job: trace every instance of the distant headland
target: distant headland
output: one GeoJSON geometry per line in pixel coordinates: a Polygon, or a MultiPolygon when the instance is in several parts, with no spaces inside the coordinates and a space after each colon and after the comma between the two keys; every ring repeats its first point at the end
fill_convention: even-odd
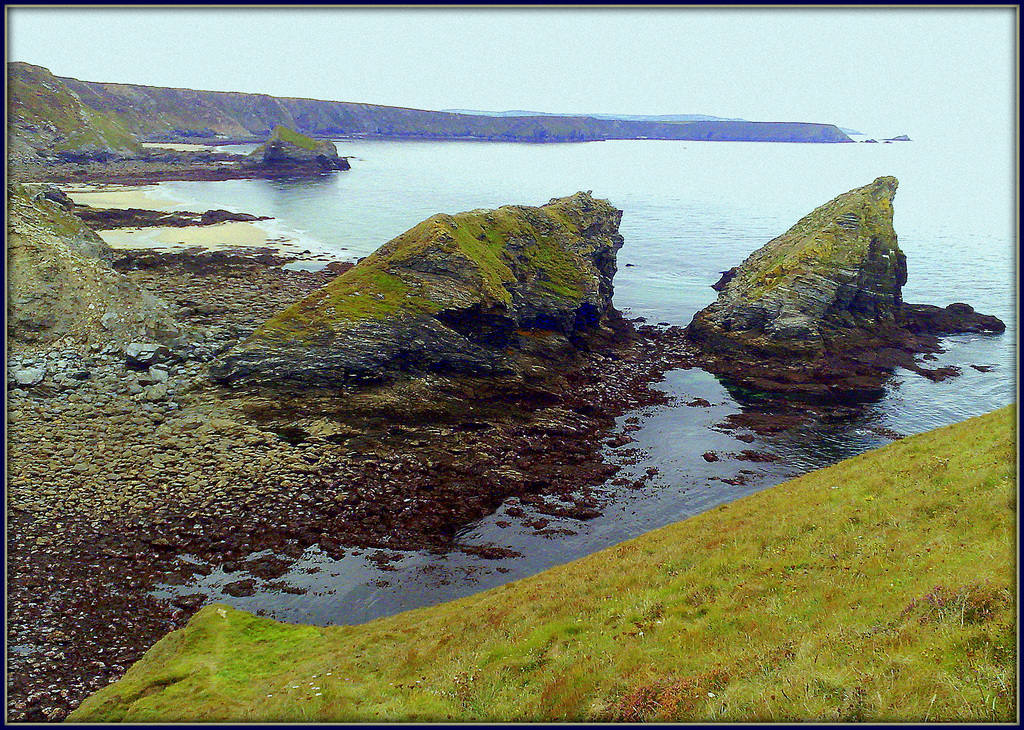
{"type": "Polygon", "coordinates": [[[521,142],[576,142],[621,139],[800,142],[809,143],[853,142],[848,135],[832,124],[797,122],[761,122],[714,118],[698,115],[658,117],[539,115],[492,116],[476,113],[457,113],[347,102],[271,96],[265,94],[193,90],[113,83],[100,83],[55,76],[48,69],[21,62],[8,62],[10,153],[14,158],[58,152],[139,153],[142,142],[263,142],[278,124],[310,136],[323,138],[353,137],[521,142]]]}

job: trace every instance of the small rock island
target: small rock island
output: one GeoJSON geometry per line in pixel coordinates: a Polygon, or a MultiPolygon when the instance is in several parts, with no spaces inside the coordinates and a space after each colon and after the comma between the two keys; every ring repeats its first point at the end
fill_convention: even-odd
{"type": "Polygon", "coordinates": [[[269,139],[249,154],[244,163],[247,166],[281,174],[306,174],[351,169],[347,159],[339,156],[334,143],[328,140],[318,140],[279,124],[274,128],[269,139]]]}
{"type": "Polygon", "coordinates": [[[907,281],[907,259],[899,247],[893,224],[893,199],[899,182],[889,175],[848,192],[817,208],[787,231],[750,255],[742,264],[729,271],[713,287],[720,292],[717,301],[696,314],[686,332],[705,352],[707,369],[763,390],[820,393],[831,391],[877,391],[892,368],[902,366],[935,379],[955,374],[948,369],[927,370],[915,361],[915,354],[938,351],[938,335],[968,332],[1002,333],[1006,326],[995,317],[976,313],[969,305],[957,303],[944,308],[903,303],[901,289],[907,281]]]}

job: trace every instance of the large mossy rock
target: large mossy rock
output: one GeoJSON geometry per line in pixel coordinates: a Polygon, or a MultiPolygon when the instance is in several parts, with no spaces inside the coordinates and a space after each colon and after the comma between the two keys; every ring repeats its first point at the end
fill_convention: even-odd
{"type": "Polygon", "coordinates": [[[902,366],[933,378],[947,377],[957,368],[928,371],[913,359],[916,354],[940,350],[938,336],[965,332],[1000,333],[1006,328],[998,318],[976,312],[967,304],[955,303],[943,308],[903,303],[901,291],[907,280],[907,259],[899,247],[893,225],[893,199],[899,182],[889,175],[839,196],[809,213],[784,234],[768,242],[712,286],[719,291],[718,300],[696,314],[686,332],[703,350],[705,368],[757,389],[813,393],[859,391],[877,393],[893,367],[902,366]]]}
{"type": "Polygon", "coordinates": [[[520,374],[530,367],[522,356],[542,344],[579,345],[587,333],[601,330],[611,310],[616,254],[624,241],[617,230],[622,213],[609,203],[581,192],[540,207],[513,206],[433,216],[389,242],[323,288],[281,312],[211,367],[211,375],[222,383],[250,377],[266,382],[323,385],[382,380],[401,373],[435,373],[481,375],[520,374]]]}
{"type": "Polygon", "coordinates": [[[689,335],[709,349],[720,351],[760,352],[769,355],[805,355],[823,351],[828,340],[852,328],[875,328],[881,325],[895,325],[902,306],[901,289],[907,280],[906,257],[899,248],[893,225],[893,199],[898,183],[894,177],[880,177],[869,185],[845,193],[813,211],[786,232],[749,256],[721,289],[718,300],[697,314],[688,328],[689,335]]]}
{"type": "Polygon", "coordinates": [[[245,163],[249,166],[263,168],[271,171],[278,170],[289,172],[316,172],[351,169],[347,159],[339,156],[335,145],[330,140],[317,140],[290,129],[282,125],[277,125],[268,140],[248,155],[245,163]]]}

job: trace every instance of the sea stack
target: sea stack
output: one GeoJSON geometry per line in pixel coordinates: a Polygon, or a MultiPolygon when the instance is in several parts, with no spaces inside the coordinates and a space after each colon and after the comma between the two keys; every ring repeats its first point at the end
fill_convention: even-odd
{"type": "Polygon", "coordinates": [[[572,348],[590,333],[602,330],[612,309],[612,280],[616,271],[616,254],[623,242],[618,227],[622,213],[606,201],[581,192],[538,207],[517,206],[433,216],[390,241],[324,287],[276,315],[210,368],[214,379],[224,382],[248,379],[271,384],[335,385],[382,381],[403,374],[520,375],[536,364],[530,353],[572,348]]]}
{"type": "Polygon", "coordinates": [[[248,155],[246,162],[248,166],[261,168],[270,172],[279,172],[283,174],[292,174],[313,173],[351,169],[347,159],[339,156],[334,143],[328,140],[318,140],[295,131],[283,125],[277,125],[268,140],[248,155]]]}
{"type": "Polygon", "coordinates": [[[772,390],[877,389],[888,368],[901,365],[924,372],[907,355],[939,349],[936,335],[960,332],[1001,332],[1005,326],[997,318],[975,313],[968,305],[954,304],[944,308],[904,304],[900,290],[907,281],[907,259],[898,244],[893,224],[893,200],[899,182],[889,175],[839,196],[808,214],[782,235],[768,242],[713,286],[720,291],[717,301],[696,314],[686,332],[711,359],[708,368],[772,390]]]}

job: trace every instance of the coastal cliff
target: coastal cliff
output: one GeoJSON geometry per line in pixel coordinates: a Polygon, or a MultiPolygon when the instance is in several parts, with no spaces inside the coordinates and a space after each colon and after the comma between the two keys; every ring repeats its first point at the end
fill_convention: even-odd
{"type": "Polygon", "coordinates": [[[965,332],[1002,332],[1006,326],[995,317],[976,313],[969,305],[957,303],[944,308],[903,303],[901,291],[907,280],[907,258],[898,245],[893,223],[893,201],[899,181],[888,175],[843,194],[814,210],[782,235],[768,242],[712,286],[719,292],[718,300],[696,314],[686,332],[710,357],[707,368],[763,389],[820,392],[828,390],[877,390],[886,373],[898,364],[937,379],[953,373],[921,368],[912,354],[939,350],[937,335],[965,332]]]}
{"type": "Polygon", "coordinates": [[[101,111],[84,103],[80,97],[61,80],[44,68],[24,63],[7,63],[8,160],[15,162],[35,157],[38,151],[60,152],[69,150],[99,154],[128,155],[138,153],[141,149],[135,135],[118,113],[110,109],[101,111]]]}
{"type": "Polygon", "coordinates": [[[211,368],[211,374],[222,383],[240,379],[322,385],[381,380],[403,373],[514,374],[528,370],[537,351],[570,348],[590,331],[601,329],[611,309],[612,279],[616,270],[616,253],[623,243],[617,229],[622,213],[605,201],[582,192],[539,207],[513,206],[431,217],[391,241],[319,291],[279,313],[211,368]]]}
{"type": "Polygon", "coordinates": [[[848,136],[832,124],[701,120],[678,122],[549,115],[497,117],[355,103],[232,92],[207,91],[85,81],[52,75],[47,69],[18,62],[8,63],[9,91],[9,107],[14,137],[22,148],[48,152],[65,149],[88,149],[92,136],[99,134],[112,149],[123,147],[137,150],[137,141],[194,142],[228,138],[262,142],[278,124],[314,137],[358,136],[397,139],[465,139],[524,142],[568,142],[619,139],[730,140],[793,142],[852,142],[848,136]],[[73,136],[56,140],[48,125],[67,126],[51,121],[72,108],[89,121],[90,139],[77,146],[73,136]],[[51,104],[46,100],[54,94],[73,101],[69,104],[51,104]]]}

